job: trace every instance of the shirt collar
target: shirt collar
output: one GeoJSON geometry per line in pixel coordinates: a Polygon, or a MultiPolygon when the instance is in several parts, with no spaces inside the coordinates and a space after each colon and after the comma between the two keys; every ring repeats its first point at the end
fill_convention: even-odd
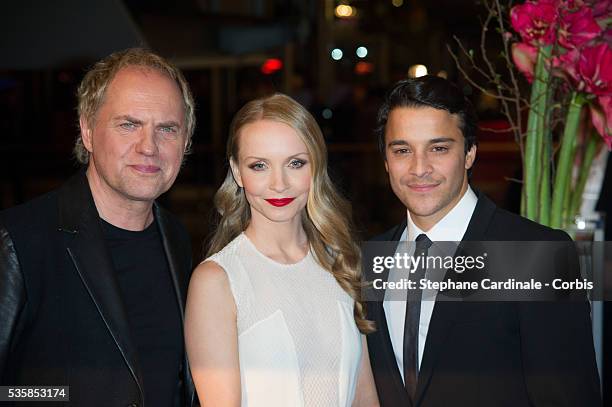
{"type": "MultiPolygon", "coordinates": [[[[426,233],[429,239],[433,241],[461,241],[466,231],[477,203],[478,198],[469,185],[467,189],[460,201],[437,223],[426,233]]],[[[413,223],[409,213],[407,210],[407,226],[402,235],[401,240],[414,241],[419,234],[425,233],[413,223]]]]}

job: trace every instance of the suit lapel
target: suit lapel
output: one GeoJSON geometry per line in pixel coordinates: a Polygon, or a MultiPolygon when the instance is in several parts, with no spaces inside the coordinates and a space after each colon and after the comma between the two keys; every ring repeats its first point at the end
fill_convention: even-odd
{"type": "MultiPolygon", "coordinates": [[[[458,309],[456,302],[442,301],[436,301],[430,322],[417,385],[416,398],[416,405],[419,404],[430,381],[435,365],[442,350],[445,342],[456,320],[458,309]]],[[[478,191],[475,191],[478,197],[477,203],[462,241],[481,241],[485,239],[486,232],[491,221],[496,208],[495,204],[487,197],[478,191]]],[[[463,249],[460,243],[458,250],[463,249]]]]}
{"type": "MultiPolygon", "coordinates": [[[[377,257],[381,255],[388,256],[393,256],[397,250],[397,246],[399,245],[399,241],[407,225],[407,221],[405,220],[399,224],[393,229],[389,232],[382,236],[378,243],[389,242],[396,242],[396,244],[392,246],[388,245],[381,246],[383,249],[384,253],[375,253],[377,257]]],[[[390,270],[386,267],[379,276],[384,282],[388,281],[390,270]]],[[[378,241],[372,241],[375,245],[378,241]]]]}
{"type": "MultiPolygon", "coordinates": [[[[155,203],[153,208],[156,221],[158,225],[163,246],[170,272],[173,286],[180,313],[181,322],[184,326],[184,309],[187,295],[188,281],[187,272],[191,271],[192,265],[189,257],[181,256],[182,250],[175,250],[183,239],[178,229],[170,222],[165,210],[155,203]]],[[[185,353],[183,360],[183,367],[184,389],[187,405],[190,406],[194,403],[195,393],[188,361],[185,353]]]]}
{"type": "MultiPolygon", "coordinates": [[[[410,401],[403,382],[396,360],[389,332],[384,305],[384,293],[377,302],[372,303],[373,308],[372,313],[377,326],[377,331],[376,336],[378,340],[378,346],[382,353],[386,372],[385,378],[390,379],[394,392],[394,397],[400,405],[411,406],[410,401]]],[[[392,247],[392,251],[390,246],[387,253],[376,253],[376,255],[392,256],[397,249],[397,245],[406,227],[408,221],[404,220],[387,234],[383,235],[379,241],[389,241],[398,242],[392,247]]],[[[386,268],[379,276],[384,282],[388,281],[390,270],[386,268]]]]}
{"type": "Polygon", "coordinates": [[[182,241],[181,236],[178,236],[177,230],[169,224],[168,219],[163,208],[159,207],[155,202],[154,209],[155,219],[159,227],[162,243],[170,271],[172,283],[179,308],[181,316],[181,321],[184,322],[184,304],[186,300],[187,290],[187,279],[186,270],[190,270],[191,264],[185,261],[184,256],[180,256],[173,248],[182,241]]]}
{"type": "Polygon", "coordinates": [[[141,398],[143,398],[143,386],[135,347],[131,338],[131,332],[125,308],[108,250],[103,239],[98,213],[95,206],[84,171],[71,179],[60,192],[59,199],[60,222],[59,230],[66,235],[65,239],[68,253],[73,262],[76,269],[99,313],[124,359],[139,388],[141,398]]]}
{"type": "Polygon", "coordinates": [[[401,398],[401,405],[411,406],[411,403],[399,370],[390,337],[385,313],[383,305],[383,302],[377,302],[376,307],[374,311],[377,328],[379,332],[379,345],[383,355],[383,359],[386,366],[385,372],[389,372],[387,377],[391,380],[394,389],[395,399],[399,402],[401,398]]]}
{"type": "Polygon", "coordinates": [[[462,241],[484,241],[485,239],[486,233],[492,220],[494,213],[498,207],[485,195],[478,191],[474,190],[478,197],[478,201],[473,214],[468,225],[466,232],[463,237],[462,241]]]}
{"type": "Polygon", "coordinates": [[[432,375],[435,364],[440,353],[444,346],[445,341],[455,322],[457,307],[453,302],[436,302],[430,322],[426,342],[420,367],[415,398],[416,402],[415,404],[419,405],[432,375]]]}

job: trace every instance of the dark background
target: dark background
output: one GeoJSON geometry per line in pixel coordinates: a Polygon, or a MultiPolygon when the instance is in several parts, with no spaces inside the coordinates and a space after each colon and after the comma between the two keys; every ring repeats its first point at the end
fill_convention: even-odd
{"type": "MultiPolygon", "coordinates": [[[[173,2],[158,0],[24,0],[1,4],[0,47],[0,209],[16,205],[59,186],[78,168],[71,149],[77,136],[76,87],[91,64],[114,51],[133,46],[147,46],[181,67],[190,83],[197,105],[197,122],[193,150],[172,189],[159,200],[182,219],[192,237],[195,258],[200,259],[202,245],[210,231],[212,198],[226,171],[224,145],[230,118],[246,101],[277,91],[287,93],[306,106],[319,122],[328,143],[331,176],[353,204],[355,220],[364,239],[387,229],[405,216],[405,210],[390,190],[373,134],[376,112],[387,89],[396,81],[406,77],[411,66],[423,63],[431,74],[445,75],[460,86],[477,107],[481,128],[503,129],[506,125],[496,103],[463,80],[446,48],[459,52],[452,36],[457,35],[469,49],[479,47],[483,8],[471,0],[303,0],[178,0],[173,2]],[[349,3],[357,12],[351,19],[334,16],[336,6],[349,3]],[[265,73],[264,64],[270,59],[279,59],[283,65],[280,70],[265,73]],[[330,57],[332,48],[341,48],[344,57],[337,61],[330,57]],[[358,46],[367,47],[368,55],[360,59],[355,52],[358,46]]],[[[481,129],[472,185],[489,195],[498,205],[517,213],[521,185],[509,179],[521,179],[520,151],[511,134],[481,129]]],[[[496,64],[501,47],[494,33],[486,47],[496,64]]]]}
{"type": "MultiPolygon", "coordinates": [[[[442,71],[464,88],[477,105],[483,127],[504,127],[495,102],[485,98],[462,80],[445,46],[454,43],[451,35],[458,35],[468,44],[478,45],[480,30],[478,14],[481,10],[471,1],[441,0],[431,1],[401,0],[375,1],[351,1],[358,14],[349,20],[336,17],[333,12],[339,2],[327,0],[311,1],[222,1],[182,0],[169,7],[167,1],[117,0],[86,1],[64,0],[49,2],[29,1],[5,5],[0,68],[0,209],[20,203],[59,185],[78,168],[70,152],[77,134],[76,88],[90,64],[114,51],[136,45],[145,45],[171,60],[184,70],[197,102],[197,123],[193,151],[173,188],[161,198],[166,207],[179,215],[188,227],[198,252],[209,229],[212,197],[226,171],[224,150],[227,128],[233,114],[248,100],[276,91],[287,93],[305,105],[320,123],[328,143],[331,175],[354,205],[355,219],[364,238],[380,232],[404,217],[404,211],[389,188],[382,160],[376,149],[373,133],[376,112],[387,89],[397,80],[406,77],[410,66],[423,63],[432,75],[442,71]],[[261,72],[266,59],[279,59],[284,64],[280,70],[267,74],[261,72]],[[332,48],[340,48],[345,55],[337,62],[329,56],[332,48]],[[360,45],[368,49],[366,58],[358,58],[355,51],[360,45]],[[359,73],[357,66],[361,61],[371,72],[359,73]]],[[[521,165],[518,147],[508,133],[481,132],[478,158],[472,184],[490,195],[499,205],[516,211],[520,186],[507,179],[518,178],[521,165]]]]}

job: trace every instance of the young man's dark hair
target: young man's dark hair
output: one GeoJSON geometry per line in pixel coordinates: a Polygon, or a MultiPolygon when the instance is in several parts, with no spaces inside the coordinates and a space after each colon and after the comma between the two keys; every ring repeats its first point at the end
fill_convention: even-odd
{"type": "Polygon", "coordinates": [[[390,112],[395,108],[408,107],[414,108],[423,107],[430,107],[447,111],[452,114],[456,114],[461,119],[460,128],[465,140],[465,153],[469,151],[473,145],[477,145],[476,131],[477,121],[472,105],[459,88],[451,82],[440,77],[429,75],[417,78],[402,80],[396,83],[386,96],[384,101],[378,112],[376,133],[379,149],[385,158],[385,129],[390,112]]]}

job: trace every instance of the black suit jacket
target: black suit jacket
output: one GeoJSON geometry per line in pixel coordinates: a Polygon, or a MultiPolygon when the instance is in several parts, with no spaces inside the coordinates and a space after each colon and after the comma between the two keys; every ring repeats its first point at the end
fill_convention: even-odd
{"type": "MultiPolygon", "coordinates": [[[[601,405],[600,394],[590,323],[590,309],[587,302],[450,302],[438,301],[434,306],[421,363],[414,406],[425,407],[464,406],[468,407],[577,406],[586,407],[601,405]]],[[[478,202],[463,241],[557,241],[570,239],[565,233],[547,228],[499,208],[483,194],[479,194],[478,202]]],[[[370,358],[379,397],[382,407],[411,406],[393,352],[382,302],[369,302],[368,307],[369,318],[377,323],[377,332],[367,336],[370,358]]],[[[406,225],[406,221],[372,240],[387,241],[398,241],[406,225]]]]}
{"type": "MultiPolygon", "coordinates": [[[[83,170],[60,188],[25,204],[0,212],[0,314],[2,326],[0,330],[0,385],[70,385],[70,403],[58,405],[87,406],[144,406],[142,378],[118,284],[102,233],[98,214],[83,170]]],[[[169,213],[155,203],[154,210],[182,319],[191,264],[190,240],[182,225],[169,213]]],[[[195,393],[186,358],[182,358],[182,375],[177,380],[177,387],[182,382],[184,391],[176,405],[192,406],[195,393]]]]}

